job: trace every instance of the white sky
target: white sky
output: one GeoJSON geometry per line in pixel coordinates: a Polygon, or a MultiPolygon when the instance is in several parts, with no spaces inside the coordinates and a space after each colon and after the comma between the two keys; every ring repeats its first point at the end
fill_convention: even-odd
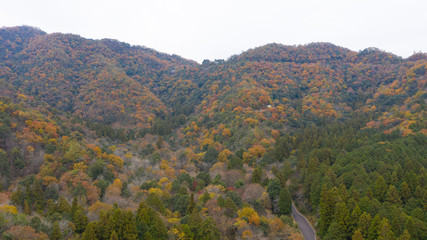
{"type": "Polygon", "coordinates": [[[37,27],[49,33],[55,32],[72,33],[93,39],[112,38],[135,45],[142,45],[163,52],[177,55],[200,62],[206,59],[225,59],[248,49],[274,42],[290,45],[318,42],[328,42],[355,50],[361,50],[368,47],[376,47],[407,58],[416,51],[427,52],[427,0],[283,0],[213,0],[115,0],[0,0],[0,26],[9,26],[28,25],[37,27]]]}

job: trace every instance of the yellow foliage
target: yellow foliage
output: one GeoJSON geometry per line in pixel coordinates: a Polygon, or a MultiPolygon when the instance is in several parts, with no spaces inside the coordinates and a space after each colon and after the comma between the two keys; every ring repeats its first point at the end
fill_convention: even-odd
{"type": "Polygon", "coordinates": [[[19,212],[17,212],[17,207],[15,206],[4,204],[5,205],[0,205],[0,212],[7,213],[9,213],[15,215],[19,212]]]}
{"type": "Polygon", "coordinates": [[[50,176],[46,176],[42,178],[43,181],[43,185],[48,186],[46,185],[50,185],[52,183],[57,183],[58,181],[56,177],[50,176]]]}
{"type": "Polygon", "coordinates": [[[248,118],[244,120],[244,124],[245,123],[249,125],[254,126],[259,124],[259,121],[255,119],[251,118],[248,118]]]}
{"type": "Polygon", "coordinates": [[[163,191],[161,189],[157,188],[150,188],[148,191],[149,195],[151,193],[153,193],[160,197],[163,196],[163,191]]]}
{"type": "Polygon", "coordinates": [[[76,163],[73,165],[73,169],[76,170],[80,170],[85,171],[87,168],[86,164],[83,162],[78,162],[80,163],[76,163]]]}
{"type": "Polygon", "coordinates": [[[253,235],[251,230],[247,229],[248,230],[243,231],[242,235],[242,239],[250,239],[253,235]]]}
{"type": "Polygon", "coordinates": [[[276,217],[270,222],[269,226],[270,224],[270,230],[271,228],[272,232],[279,232],[283,230],[285,226],[282,220],[276,217]]]}
{"type": "Polygon", "coordinates": [[[166,177],[164,177],[159,180],[159,184],[162,185],[165,183],[169,183],[171,181],[166,177]]]}
{"type": "Polygon", "coordinates": [[[128,159],[132,158],[132,153],[131,152],[127,152],[124,157],[128,159]]]}
{"type": "Polygon", "coordinates": [[[249,222],[255,225],[259,225],[260,224],[260,220],[259,216],[255,210],[253,208],[249,207],[246,207],[238,211],[238,214],[239,218],[247,218],[249,222]]]}
{"type": "Polygon", "coordinates": [[[218,161],[222,162],[226,162],[228,157],[233,153],[227,149],[223,150],[223,151],[219,153],[218,157],[218,161]]]}
{"type": "Polygon", "coordinates": [[[222,135],[225,137],[230,137],[231,136],[231,132],[228,128],[224,128],[226,129],[223,129],[222,135]]]}

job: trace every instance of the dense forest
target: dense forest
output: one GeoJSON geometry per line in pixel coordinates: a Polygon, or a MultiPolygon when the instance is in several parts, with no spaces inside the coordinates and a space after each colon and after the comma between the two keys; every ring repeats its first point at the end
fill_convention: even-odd
{"type": "Polygon", "coordinates": [[[205,61],[201,64],[173,55],[161,53],[147,47],[133,46],[113,39],[92,40],[71,34],[48,34],[37,28],[24,26],[0,29],[0,239],[186,239],[304,239],[290,213],[292,201],[315,228],[318,239],[381,240],[427,239],[427,127],[426,110],[427,88],[427,53],[414,53],[410,58],[403,58],[372,47],[358,52],[328,43],[314,43],[296,46],[270,44],[249,50],[226,60],[205,61]]]}

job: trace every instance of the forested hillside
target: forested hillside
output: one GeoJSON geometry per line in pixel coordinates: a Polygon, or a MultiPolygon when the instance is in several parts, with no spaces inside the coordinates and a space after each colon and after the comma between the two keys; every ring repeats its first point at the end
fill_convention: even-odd
{"type": "Polygon", "coordinates": [[[177,56],[160,53],[146,47],[134,46],[111,39],[92,40],[71,34],[48,34],[37,28],[25,27],[0,28],[0,238],[9,239],[303,239],[291,215],[291,200],[310,219],[320,239],[427,239],[427,132],[426,115],[427,81],[427,53],[416,53],[407,59],[373,48],[357,52],[328,43],[315,43],[297,46],[270,44],[249,50],[226,60],[205,61],[201,64],[177,56]]]}

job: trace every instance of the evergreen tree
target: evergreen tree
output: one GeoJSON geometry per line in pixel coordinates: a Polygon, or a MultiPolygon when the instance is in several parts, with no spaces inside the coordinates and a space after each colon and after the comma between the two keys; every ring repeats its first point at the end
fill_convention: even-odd
{"type": "Polygon", "coordinates": [[[378,233],[379,227],[381,220],[379,216],[377,215],[372,219],[370,228],[369,229],[368,236],[368,240],[376,240],[378,237],[378,233]]]}
{"type": "Polygon", "coordinates": [[[387,189],[387,187],[384,178],[380,175],[374,185],[374,195],[378,200],[382,202],[385,199],[388,187],[387,189]]]}
{"type": "Polygon", "coordinates": [[[58,240],[62,238],[61,229],[60,229],[58,221],[54,221],[56,222],[53,224],[52,232],[50,238],[52,240],[58,240]]]}
{"type": "Polygon", "coordinates": [[[353,210],[351,214],[349,225],[349,230],[352,234],[358,226],[358,222],[362,214],[360,209],[358,205],[356,205],[353,210]]]}
{"type": "Polygon", "coordinates": [[[120,224],[121,234],[121,238],[119,239],[130,240],[136,240],[138,235],[137,236],[137,231],[136,226],[135,219],[132,212],[131,211],[127,211],[122,213],[123,217],[122,216],[123,221],[120,224]]]}
{"type": "Polygon", "coordinates": [[[283,215],[287,215],[291,213],[292,211],[292,199],[291,195],[286,187],[284,187],[281,191],[279,197],[278,208],[279,206],[279,214],[283,215]]]}
{"type": "Polygon", "coordinates": [[[391,227],[388,220],[389,219],[383,218],[381,222],[380,223],[378,231],[378,240],[394,240],[395,238],[394,234],[391,229],[391,227]]]}
{"type": "Polygon", "coordinates": [[[95,228],[95,224],[96,223],[92,222],[88,224],[86,230],[83,232],[81,240],[98,240],[97,236],[96,235],[95,228]]]}
{"type": "Polygon", "coordinates": [[[271,202],[272,201],[278,197],[281,191],[281,187],[282,189],[280,182],[277,178],[273,178],[269,183],[267,187],[267,193],[269,194],[270,198],[271,202]]]}
{"type": "Polygon", "coordinates": [[[321,197],[320,205],[319,206],[319,212],[320,216],[319,225],[320,235],[323,236],[328,232],[329,225],[330,225],[334,217],[335,210],[334,197],[332,193],[332,191],[326,189],[325,185],[322,190],[321,197]]]}
{"type": "Polygon", "coordinates": [[[199,235],[201,240],[219,240],[221,236],[219,231],[217,228],[215,223],[211,217],[207,217],[203,222],[199,231],[199,235]]]}
{"type": "Polygon", "coordinates": [[[361,231],[363,238],[367,239],[368,238],[368,234],[371,224],[372,219],[370,214],[365,212],[363,212],[363,213],[360,217],[357,224],[357,228],[361,231]]]}
{"type": "Polygon", "coordinates": [[[227,197],[225,201],[224,206],[225,210],[224,215],[230,217],[235,217],[237,212],[237,208],[233,200],[229,197],[227,197]]]}
{"type": "Polygon", "coordinates": [[[262,169],[259,167],[257,167],[253,172],[251,180],[252,183],[256,183],[260,184],[262,179],[262,169]]]}
{"type": "Polygon", "coordinates": [[[405,230],[402,235],[398,238],[396,239],[399,240],[411,240],[411,236],[407,230],[405,230]]]}
{"type": "Polygon", "coordinates": [[[405,180],[401,185],[400,191],[400,195],[402,199],[403,203],[407,203],[407,202],[411,197],[411,192],[407,183],[406,182],[405,180]]]}
{"type": "Polygon", "coordinates": [[[111,232],[110,240],[118,240],[119,239],[117,234],[114,229],[112,233],[111,232]]]}
{"type": "Polygon", "coordinates": [[[354,233],[352,239],[353,240],[364,240],[364,239],[360,230],[358,228],[354,233]]]}
{"type": "Polygon", "coordinates": [[[386,201],[387,201],[394,204],[402,204],[401,199],[397,190],[393,185],[390,185],[386,196],[386,201]]]}
{"type": "Polygon", "coordinates": [[[78,207],[75,211],[73,215],[73,219],[76,230],[75,231],[80,234],[84,232],[88,223],[88,220],[82,208],[80,207],[78,207]]]}
{"type": "Polygon", "coordinates": [[[336,221],[338,224],[339,232],[343,235],[341,235],[343,240],[351,236],[350,233],[351,233],[349,230],[349,221],[350,219],[348,211],[345,203],[343,202],[338,202],[336,205],[334,221],[336,221]]]}

